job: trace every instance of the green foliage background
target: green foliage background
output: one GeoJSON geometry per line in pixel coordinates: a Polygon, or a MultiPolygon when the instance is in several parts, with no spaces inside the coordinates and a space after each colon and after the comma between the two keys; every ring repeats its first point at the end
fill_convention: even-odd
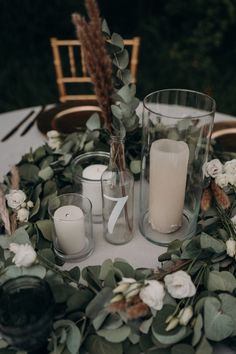
{"type": "MultiPolygon", "coordinates": [[[[120,33],[125,39],[138,34],[142,39],[138,71],[138,95],[141,99],[151,91],[164,88],[185,88],[207,92],[216,99],[218,111],[236,115],[236,0],[194,0],[190,1],[182,0],[122,0],[116,1],[98,0],[102,14],[107,20],[112,31],[120,33]]],[[[71,14],[76,11],[84,13],[83,0],[78,0],[0,0],[0,68],[0,112],[28,106],[54,102],[58,101],[58,97],[49,38],[53,36],[60,38],[75,38],[74,28],[71,22],[71,14]]]]}

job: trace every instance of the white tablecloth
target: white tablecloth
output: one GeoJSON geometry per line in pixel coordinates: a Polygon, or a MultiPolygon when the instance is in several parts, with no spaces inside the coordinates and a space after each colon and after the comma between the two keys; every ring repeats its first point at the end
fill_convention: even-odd
{"type": "MultiPolygon", "coordinates": [[[[112,245],[104,241],[102,233],[102,229],[101,225],[95,225],[94,229],[95,245],[95,251],[88,259],[78,264],[82,268],[88,265],[92,265],[101,264],[105,259],[109,258],[113,259],[117,257],[127,259],[133,267],[147,267],[156,268],[158,264],[158,256],[165,251],[165,249],[146,240],[140,233],[138,227],[138,187],[135,190],[135,204],[137,208],[135,218],[135,229],[134,236],[131,242],[125,245],[117,246],[112,245]]],[[[5,174],[9,169],[11,165],[18,162],[23,154],[28,153],[30,148],[34,149],[43,144],[46,138],[38,131],[36,123],[34,126],[25,136],[21,137],[20,134],[28,123],[28,122],[16,133],[6,141],[0,144],[0,174],[5,174]]],[[[19,110],[0,114],[0,139],[16,125],[32,108],[27,108],[19,110]]],[[[219,345],[213,354],[233,354],[233,352],[226,348],[219,345]]],[[[216,113],[215,121],[231,120],[236,118],[224,114],[216,113]]],[[[65,266],[67,269],[75,265],[71,263],[65,266]]],[[[40,109],[40,107],[35,107],[35,115],[40,109]]]]}

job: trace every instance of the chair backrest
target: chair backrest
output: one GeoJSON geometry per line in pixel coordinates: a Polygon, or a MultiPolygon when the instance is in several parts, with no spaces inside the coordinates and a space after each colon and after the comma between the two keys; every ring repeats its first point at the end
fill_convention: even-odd
{"type": "MultiPolygon", "coordinates": [[[[87,72],[85,63],[83,53],[81,49],[81,44],[79,40],[60,40],[56,38],[50,38],[52,49],[55,69],[60,101],[63,102],[74,100],[95,101],[97,97],[93,94],[77,94],[69,93],[68,88],[69,84],[83,84],[84,86],[87,84],[91,84],[91,80],[87,72]],[[64,63],[65,60],[68,63],[64,63]]],[[[132,82],[136,83],[138,60],[139,49],[140,43],[140,37],[135,37],[124,41],[125,46],[130,47],[130,67],[132,82]]]]}

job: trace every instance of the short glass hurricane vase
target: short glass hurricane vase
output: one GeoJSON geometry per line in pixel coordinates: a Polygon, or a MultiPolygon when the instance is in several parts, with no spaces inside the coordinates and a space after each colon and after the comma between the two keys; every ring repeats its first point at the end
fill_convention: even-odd
{"type": "Polygon", "coordinates": [[[149,240],[162,246],[166,246],[175,239],[184,239],[193,236],[196,230],[197,221],[203,185],[203,166],[207,159],[214,119],[215,109],[215,101],[210,97],[202,93],[181,89],[167,89],[152,93],[145,97],[143,113],[143,140],[141,162],[140,201],[140,213],[139,224],[141,233],[149,240]]]}
{"type": "Polygon", "coordinates": [[[118,245],[127,243],[133,238],[133,208],[134,186],[134,178],[130,171],[125,166],[125,162],[124,141],[122,138],[112,135],[110,145],[110,160],[108,168],[104,172],[101,179],[102,185],[103,211],[103,220],[104,238],[110,243],[118,245]]]}
{"type": "Polygon", "coordinates": [[[38,354],[46,352],[47,342],[48,337],[52,329],[54,311],[55,309],[55,302],[50,287],[46,281],[37,277],[31,276],[20,276],[18,277],[7,281],[1,286],[0,299],[1,306],[0,309],[0,335],[9,345],[11,349],[28,351],[26,353],[38,354]]]}

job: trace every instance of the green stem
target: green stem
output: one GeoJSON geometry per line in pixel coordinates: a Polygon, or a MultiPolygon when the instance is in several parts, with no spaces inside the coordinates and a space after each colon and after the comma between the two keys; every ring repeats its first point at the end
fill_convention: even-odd
{"type": "Polygon", "coordinates": [[[55,265],[46,258],[43,256],[39,254],[37,254],[37,255],[39,262],[40,263],[44,266],[45,266],[52,271],[57,274],[61,276],[62,278],[74,283],[79,287],[77,288],[84,288],[84,286],[82,285],[77,281],[71,277],[66,273],[57,268],[55,265]]]}

